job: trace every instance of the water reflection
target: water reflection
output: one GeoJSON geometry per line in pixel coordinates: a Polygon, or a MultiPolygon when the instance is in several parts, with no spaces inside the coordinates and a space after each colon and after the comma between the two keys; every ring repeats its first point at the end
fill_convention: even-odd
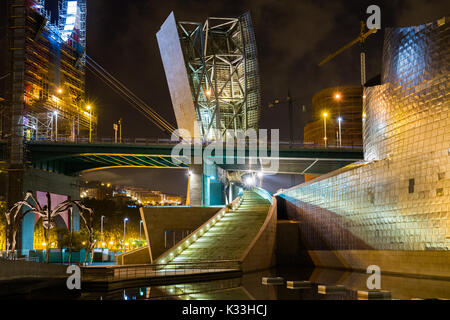
{"type": "MultiPolygon", "coordinates": [[[[364,273],[325,269],[279,268],[246,274],[239,278],[189,283],[175,284],[160,286],[129,288],[105,292],[85,292],[81,295],[80,299],[131,300],[146,300],[169,299],[192,300],[317,300],[351,300],[358,299],[357,290],[367,290],[366,281],[369,275],[364,273]],[[273,277],[280,276],[286,280],[301,281],[309,281],[313,284],[309,287],[298,289],[289,289],[284,285],[262,285],[261,279],[268,276],[273,277]],[[342,285],[346,288],[341,291],[322,294],[318,292],[318,285],[342,285]]],[[[381,288],[391,292],[392,299],[409,299],[418,298],[425,299],[450,299],[450,281],[406,277],[386,275],[381,275],[381,288]]]]}

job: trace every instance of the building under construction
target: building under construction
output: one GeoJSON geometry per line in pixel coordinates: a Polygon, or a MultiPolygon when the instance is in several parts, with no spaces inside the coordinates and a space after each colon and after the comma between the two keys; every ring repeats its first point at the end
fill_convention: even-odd
{"type": "Polygon", "coordinates": [[[304,143],[325,144],[325,136],[327,139],[327,146],[331,147],[346,146],[362,146],[362,121],[363,117],[362,110],[362,87],[358,86],[341,86],[337,87],[332,87],[324,89],[318,92],[313,96],[312,103],[313,112],[312,117],[312,121],[305,125],[304,130],[304,143]],[[339,131],[339,124],[341,128],[339,131]]]}
{"type": "Polygon", "coordinates": [[[163,24],[157,34],[157,38],[171,96],[177,122],[178,128],[188,130],[192,137],[197,136],[207,141],[217,139],[218,135],[223,136],[226,129],[236,130],[258,129],[260,98],[260,88],[256,44],[250,14],[246,13],[236,18],[227,18],[209,17],[204,23],[176,21],[173,11],[163,24]]]}
{"type": "Polygon", "coordinates": [[[1,138],[8,139],[11,165],[23,163],[23,140],[74,140],[81,136],[88,136],[90,127],[95,132],[97,120],[92,110],[88,110],[85,94],[85,76],[84,57],[86,45],[86,0],[59,0],[55,10],[49,10],[44,0],[7,0],[6,5],[6,16],[2,17],[4,27],[7,31],[7,45],[3,49],[7,59],[3,80],[1,97],[5,99],[2,105],[1,138]]]}

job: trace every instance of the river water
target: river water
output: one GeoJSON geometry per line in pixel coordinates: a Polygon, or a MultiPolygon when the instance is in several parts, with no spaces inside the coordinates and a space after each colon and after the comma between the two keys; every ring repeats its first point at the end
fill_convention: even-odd
{"type": "MultiPolygon", "coordinates": [[[[364,273],[325,269],[305,269],[296,267],[271,269],[247,274],[237,278],[188,283],[183,283],[166,285],[125,287],[105,292],[78,290],[70,290],[60,287],[38,289],[35,285],[33,290],[25,290],[21,293],[13,296],[2,296],[0,299],[9,298],[32,299],[71,299],[94,300],[148,300],[171,299],[194,300],[331,300],[353,300],[358,299],[357,290],[367,290],[367,279],[369,275],[364,273]],[[289,289],[285,285],[262,285],[262,277],[277,277],[283,277],[285,281],[294,280],[311,281],[311,286],[301,289],[289,289]],[[344,285],[344,290],[325,294],[319,293],[318,285],[332,286],[337,285],[344,285]]],[[[381,289],[391,291],[391,298],[404,300],[417,299],[450,299],[450,281],[389,275],[381,275],[381,289]]]]}

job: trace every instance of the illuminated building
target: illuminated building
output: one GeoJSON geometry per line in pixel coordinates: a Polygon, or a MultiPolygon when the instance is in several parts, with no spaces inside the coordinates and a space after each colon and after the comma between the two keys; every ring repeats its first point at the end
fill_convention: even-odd
{"type": "Polygon", "coordinates": [[[69,0],[59,1],[59,7],[56,16],[45,10],[45,0],[7,0],[8,18],[8,47],[3,49],[8,51],[8,67],[9,76],[2,95],[7,101],[7,109],[2,120],[7,127],[3,132],[3,136],[10,136],[9,143],[11,152],[10,159],[12,165],[23,163],[23,140],[47,139],[52,140],[71,140],[81,135],[87,135],[90,119],[95,130],[97,120],[96,115],[85,114],[85,78],[84,55],[86,44],[86,0],[73,1],[69,0]]]}
{"type": "Polygon", "coordinates": [[[217,139],[216,135],[223,135],[224,129],[258,129],[260,98],[260,88],[256,44],[250,14],[246,13],[236,18],[225,18],[209,17],[204,23],[176,21],[173,11],[163,24],[157,35],[158,43],[176,117],[178,128],[188,130],[191,136],[201,137],[205,140],[212,140],[217,139]]]}
{"type": "Polygon", "coordinates": [[[385,272],[391,272],[446,277],[450,275],[450,157],[450,130],[449,69],[450,49],[448,40],[450,36],[450,25],[448,16],[437,21],[417,26],[386,29],[383,50],[381,84],[364,88],[365,99],[363,109],[364,162],[353,164],[283,192],[281,196],[286,199],[290,219],[301,220],[300,231],[315,266],[329,266],[362,270],[373,264],[377,265],[385,272]]]}
{"type": "Polygon", "coordinates": [[[99,200],[107,200],[112,198],[113,194],[113,188],[111,184],[112,183],[107,183],[96,181],[86,181],[85,183],[81,184],[80,189],[80,197],[83,198],[93,198],[99,200]]]}
{"type": "Polygon", "coordinates": [[[312,103],[313,114],[312,115],[312,121],[306,124],[304,128],[304,143],[324,144],[324,124],[323,113],[327,112],[327,146],[334,147],[339,145],[339,118],[341,121],[341,140],[342,146],[362,146],[362,88],[359,86],[338,86],[324,89],[318,92],[313,96],[312,103]]]}

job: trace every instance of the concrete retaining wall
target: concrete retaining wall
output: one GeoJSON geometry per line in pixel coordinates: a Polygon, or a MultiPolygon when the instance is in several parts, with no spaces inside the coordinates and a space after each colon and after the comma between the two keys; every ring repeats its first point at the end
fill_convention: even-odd
{"type": "Polygon", "coordinates": [[[276,199],[274,197],[273,202],[266,219],[260,230],[241,258],[242,264],[242,271],[247,272],[266,269],[275,266],[276,263],[275,254],[277,220],[277,209],[276,199]]]}
{"type": "Polygon", "coordinates": [[[152,262],[167,250],[170,248],[164,248],[164,230],[195,230],[206,221],[212,217],[221,208],[211,207],[156,207],[152,208],[140,208],[141,219],[143,220],[144,229],[146,238],[150,246],[148,248],[149,252],[149,256],[152,262]]]}

